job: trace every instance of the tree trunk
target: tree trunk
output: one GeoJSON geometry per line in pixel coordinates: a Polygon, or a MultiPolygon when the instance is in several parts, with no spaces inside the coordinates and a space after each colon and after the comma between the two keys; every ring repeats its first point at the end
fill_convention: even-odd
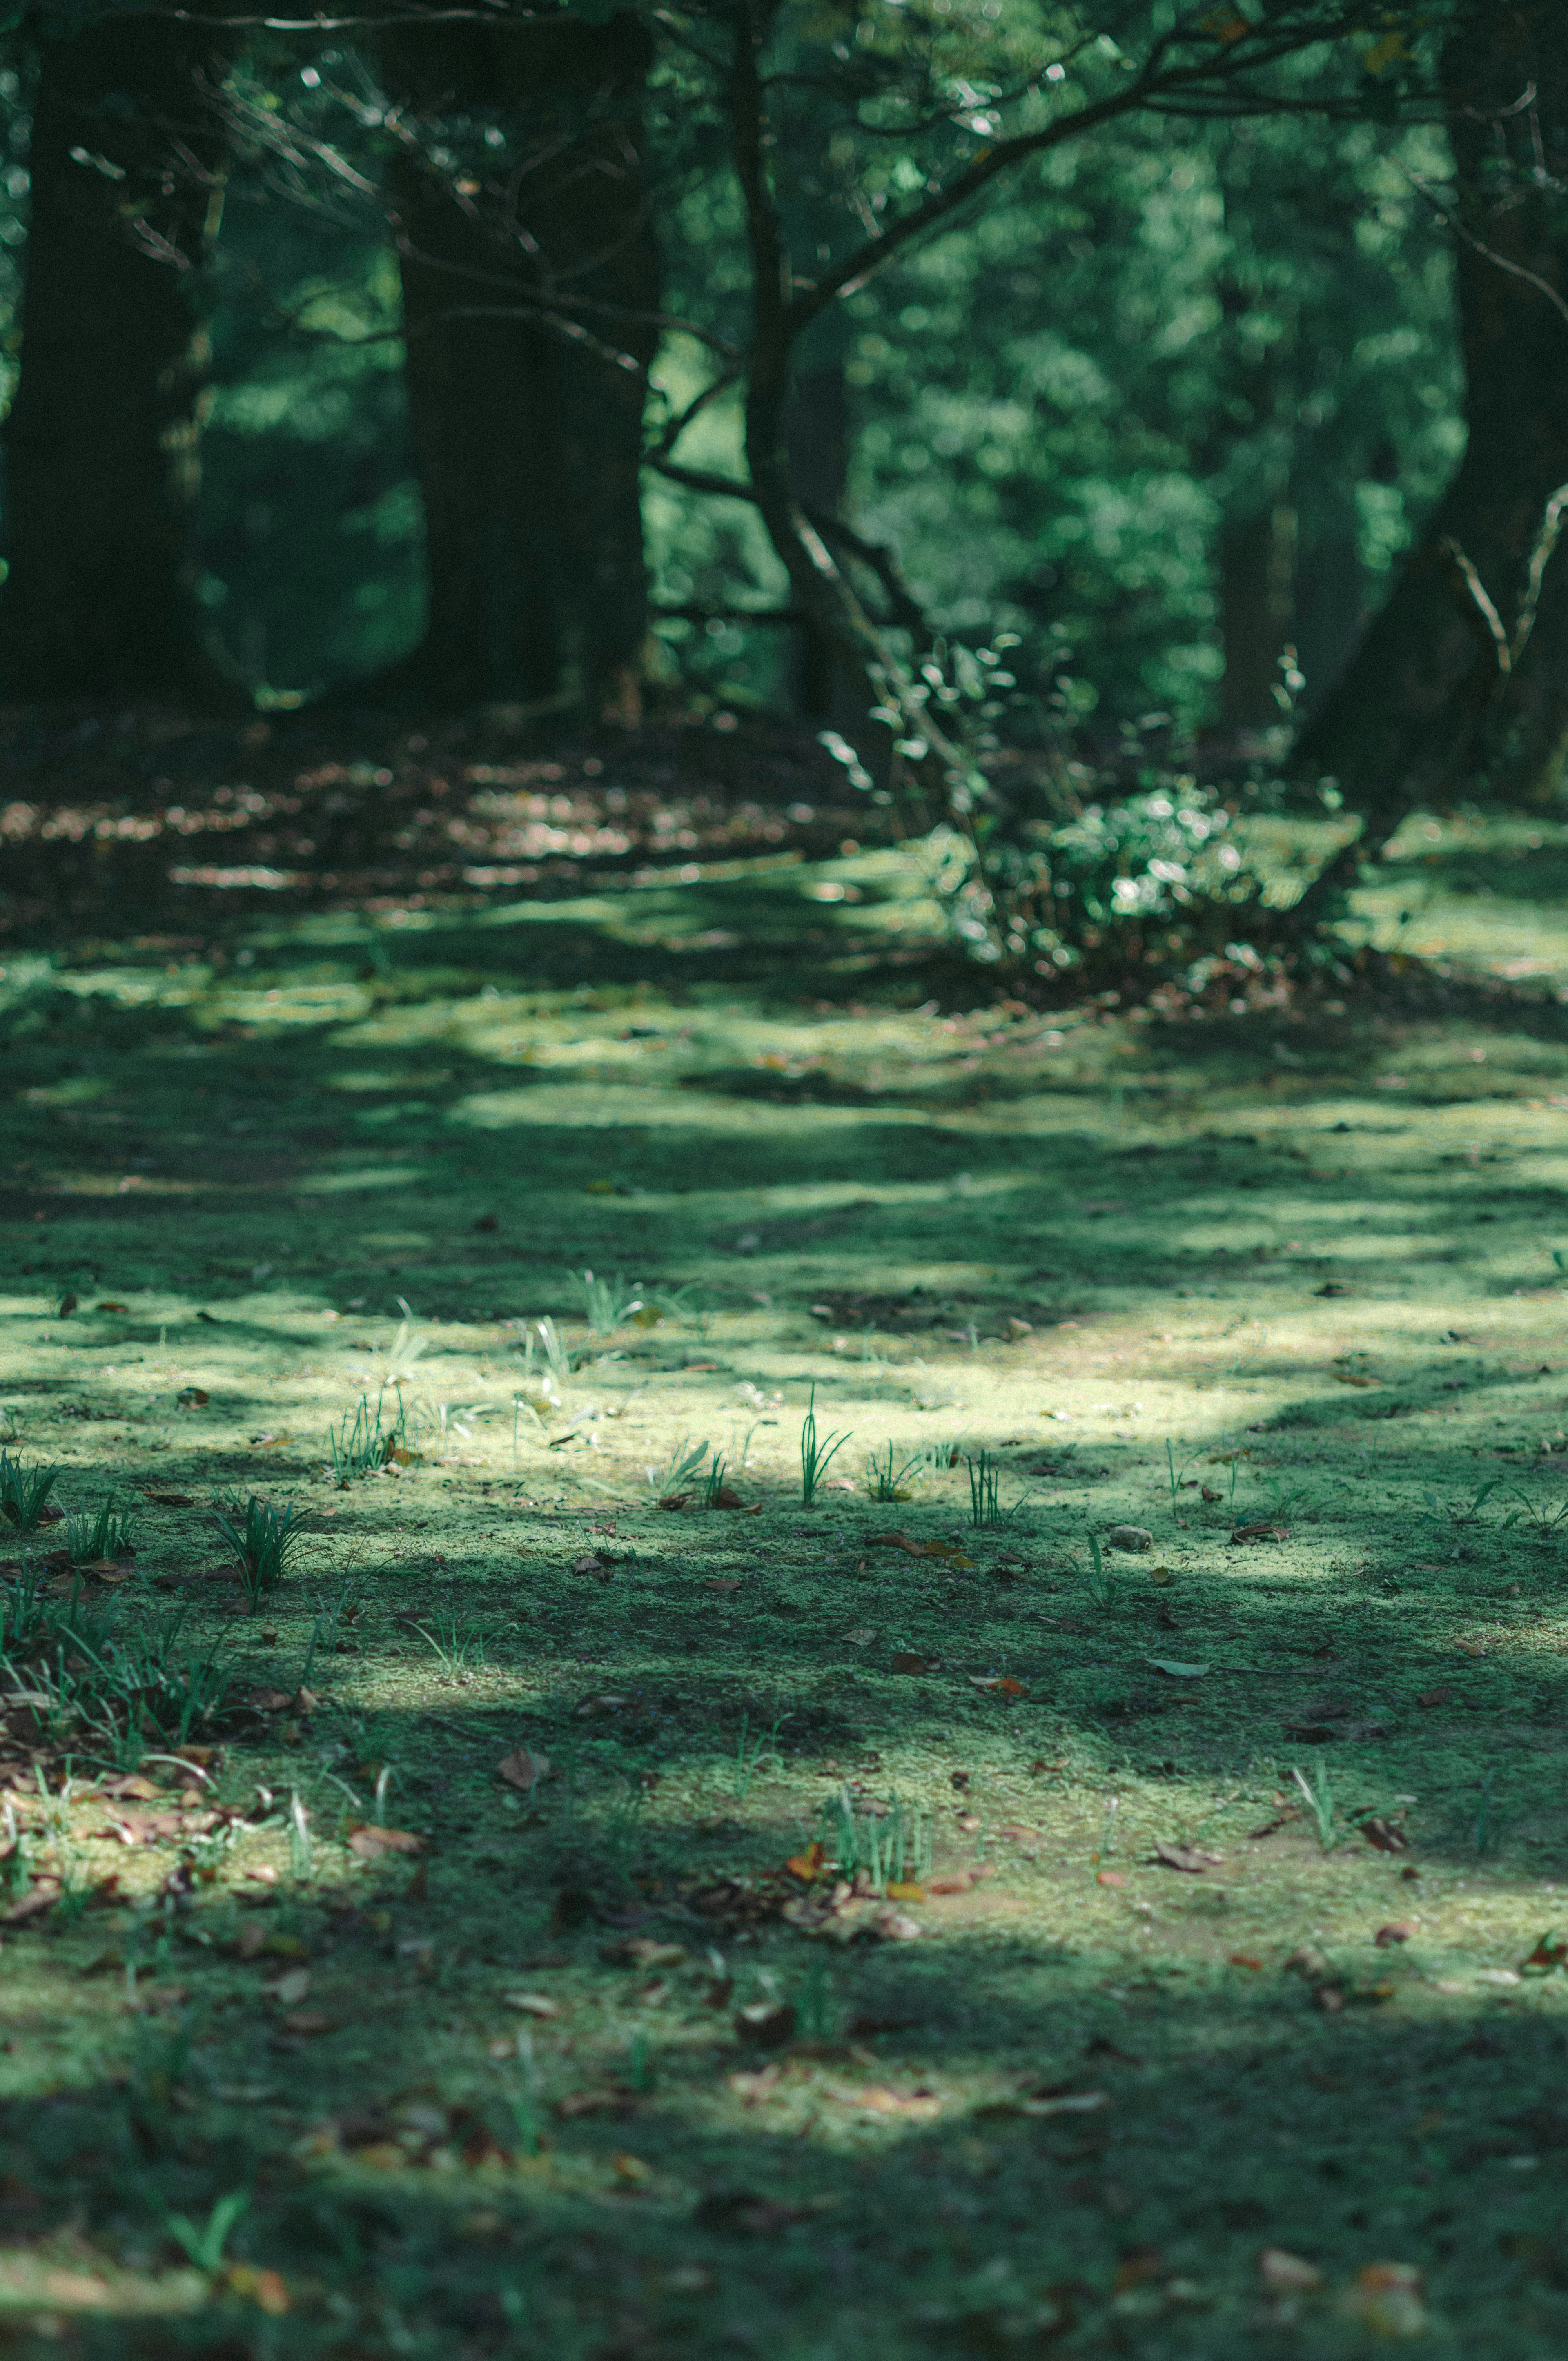
{"type": "Polygon", "coordinates": [[[427,532],[428,620],[422,644],[403,672],[424,688],[455,703],[499,697],[571,704],[633,718],[648,619],[640,501],[643,405],[658,329],[644,316],[658,309],[658,259],[639,183],[636,107],[652,48],[635,18],[621,15],[608,24],[419,28],[388,37],[383,49],[391,85],[422,110],[483,111],[505,121],[510,147],[534,162],[514,177],[516,216],[510,225],[499,204],[473,208],[418,149],[393,167],[407,342],[406,379],[427,532]],[[540,316],[539,298],[554,289],[587,305],[559,323],[540,316]],[[571,323],[587,326],[592,342],[573,338],[571,323]]]}
{"type": "Polygon", "coordinates": [[[71,38],[42,41],[30,162],[32,187],[18,387],[6,426],[8,574],[0,608],[0,659],[8,693],[20,698],[233,696],[201,651],[192,546],[209,353],[199,318],[199,269],[220,211],[221,138],[194,90],[195,72],[216,64],[222,35],[145,16],[118,16],[71,38]],[[176,140],[190,159],[177,178],[170,165],[176,140]]]}
{"type": "MultiPolygon", "coordinates": [[[[789,470],[793,494],[805,510],[831,517],[841,514],[848,480],[850,451],[848,389],[844,374],[840,333],[833,335],[833,349],[815,350],[794,373],[788,416],[789,470]]],[[[807,621],[795,633],[790,681],[795,706],[805,718],[816,721],[842,721],[848,684],[831,642],[817,625],[807,621]]],[[[840,322],[836,314],[820,325],[813,341],[826,346],[823,328],[839,332],[840,322]]]]}
{"type": "Polygon", "coordinates": [[[1278,720],[1280,708],[1274,693],[1280,681],[1280,654],[1292,637],[1292,583],[1295,513],[1287,504],[1276,501],[1250,513],[1226,517],[1221,532],[1219,563],[1224,671],[1222,690],[1223,722],[1227,732],[1261,730],[1278,720]]]}
{"type": "Polygon", "coordinates": [[[1500,260],[1456,238],[1456,290],[1466,382],[1467,449],[1453,483],[1343,676],[1302,736],[1296,759],[1303,770],[1337,776],[1349,804],[1367,816],[1367,842],[1385,839],[1404,810],[1469,775],[1511,795],[1542,791],[1560,773],[1568,719],[1568,596],[1561,553],[1548,571],[1536,630],[1519,670],[1509,678],[1497,664],[1494,636],[1463,583],[1452,549],[1463,550],[1508,628],[1513,624],[1546,501],[1568,478],[1568,322],[1522,269],[1568,296],[1568,241],[1562,234],[1561,200],[1533,184],[1537,138],[1558,171],[1568,130],[1568,55],[1556,0],[1516,0],[1447,46],[1444,80],[1463,225],[1500,260]],[[1515,168],[1498,188],[1495,165],[1505,151],[1515,168]],[[1534,105],[1518,106],[1533,84],[1534,105]]]}

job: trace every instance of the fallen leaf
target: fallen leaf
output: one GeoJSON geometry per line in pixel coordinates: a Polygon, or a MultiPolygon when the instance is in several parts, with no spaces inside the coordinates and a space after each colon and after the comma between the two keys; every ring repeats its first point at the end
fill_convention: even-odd
{"type": "Polygon", "coordinates": [[[562,2012],[561,2004],[550,1996],[534,1993],[521,1992],[504,1993],[501,1997],[505,2006],[532,2016],[543,2019],[558,2017],[562,2012]]]}
{"type": "Polygon", "coordinates": [[[285,2032],[302,2037],[313,2037],[334,2030],[335,2020],[319,2011],[295,2011],[283,2017],[280,2022],[285,2032]]]}
{"type": "Polygon", "coordinates": [[[720,1485],[707,1503],[708,1509],[726,1510],[744,1510],[748,1505],[729,1486],[720,1485]]]}
{"type": "Polygon", "coordinates": [[[1159,1659],[1149,1657],[1146,1661],[1169,1677],[1182,1679],[1193,1679],[1205,1676],[1211,1668],[1207,1664],[1197,1664],[1170,1659],[1159,1659]]]}
{"type": "Polygon", "coordinates": [[[933,1876],[926,1881],[926,1890],[928,1896],[949,1896],[970,1892],[976,1882],[972,1870],[933,1876]]]}
{"type": "Polygon", "coordinates": [[[93,1309],[100,1313],[123,1314],[128,1312],[128,1306],[123,1302],[111,1300],[107,1300],[98,1303],[93,1309]]]}
{"type": "Polygon", "coordinates": [[[1097,1872],[1096,1883],[1102,1886],[1112,1888],[1123,1888],[1128,1882],[1124,1873],[1112,1870],[1102,1870],[1097,1872]]]}
{"type": "Polygon", "coordinates": [[[1228,1963],[1246,1971],[1256,1972],[1263,1971],[1264,1963],[1262,1960],[1252,1954],[1237,1951],[1227,1955],[1228,1963]]]}
{"type": "Polygon", "coordinates": [[[1538,1975],[1568,1970],[1568,1937],[1555,1930],[1550,1930],[1540,1938],[1531,1952],[1521,1964],[1522,1973],[1538,1975]]]}
{"type": "Polygon", "coordinates": [[[553,1764],[550,1757],[520,1744],[512,1749],[497,1765],[497,1775],[509,1785],[523,1793],[529,1793],[553,1775],[553,1764]]]}
{"type": "Polygon", "coordinates": [[[1235,1528],[1229,1536],[1231,1544],[1254,1543],[1267,1542],[1283,1542],[1288,1539],[1288,1529],[1281,1525],[1266,1522],[1255,1522],[1235,1528]]]}
{"type": "Polygon", "coordinates": [[[1344,1297],[1352,1291],[1348,1283],[1330,1280],[1313,1291],[1318,1296],[1323,1298],[1344,1297]]]}
{"type": "Polygon", "coordinates": [[[1025,1685],[1010,1676],[989,1675],[985,1676],[969,1675],[970,1684],[980,1689],[1010,1697],[1025,1695],[1025,1685]]]}
{"type": "Polygon", "coordinates": [[[927,1897],[927,1889],[924,1884],[915,1882],[895,1881],[888,1883],[885,1889],[886,1898],[891,1902],[922,1903],[927,1897]]]}
{"type": "Polygon", "coordinates": [[[1357,1389],[1373,1389],[1380,1386],[1381,1381],[1372,1376],[1359,1372],[1335,1371],[1333,1375],[1334,1381],[1357,1389]]]}
{"type": "Polygon", "coordinates": [[[722,1594],[732,1594],[739,1591],[743,1586],[741,1579],[730,1577],[705,1577],[704,1586],[707,1589],[722,1594]]]}
{"type": "Polygon", "coordinates": [[[1258,2274],[1266,2290],[1275,2294],[1303,2294],[1321,2290],[1325,2283],[1322,2272],[1309,2261],[1279,2247],[1266,2247],[1258,2256],[1258,2274]]]}
{"type": "Polygon", "coordinates": [[[254,1711],[271,1715],[284,1712],[291,1703],[291,1694],[274,1689],[262,1688],[251,1692],[245,1700],[246,1705],[254,1711]]]}
{"type": "Polygon", "coordinates": [[[870,1645],[878,1636],[876,1631],[871,1628],[864,1628],[850,1631],[842,1635],[846,1643],[857,1646],[870,1645]]]}
{"type": "Polygon", "coordinates": [[[373,1860],[388,1853],[409,1855],[423,1852],[427,1849],[429,1840],[425,1836],[404,1830],[360,1824],[351,1827],[348,1838],[349,1850],[359,1859],[373,1860]]]}
{"type": "Polygon", "coordinates": [[[1153,1534],[1149,1530],[1128,1524],[1119,1524],[1109,1528],[1105,1538],[1109,1546],[1119,1552],[1128,1554],[1140,1553],[1152,1547],[1153,1534]]]}
{"type": "Polygon", "coordinates": [[[618,2178],[632,2186],[640,2185],[651,2178],[651,2169],[644,2161],[629,2152],[621,2151],[614,2154],[610,2159],[612,2169],[618,2178]]]}
{"type": "Polygon", "coordinates": [[[192,1385],[181,1389],[176,1397],[175,1407],[178,1411],[186,1411],[192,1409],[206,1406],[210,1401],[210,1394],[201,1388],[192,1385]]]}
{"type": "Polygon", "coordinates": [[[941,2114],[942,2101],[929,2091],[905,2095],[886,2086],[874,2084],[860,2089],[827,2086],[828,2095],[840,2103],[878,2114],[897,2116],[927,2122],[941,2114]]]}
{"type": "Polygon", "coordinates": [[[570,1571],[575,1575],[605,1576],[612,1573],[618,1561],[607,1553],[598,1551],[576,1557],[572,1563],[570,1571]]]}
{"type": "Polygon", "coordinates": [[[1201,1873],[1212,1867],[1221,1865],[1223,1857],[1205,1852],[1196,1848],[1163,1841],[1156,1841],[1154,1851],[1156,1860],[1179,1871],[1192,1873],[1201,1873]]]}
{"type": "Polygon", "coordinates": [[[1376,1932],[1374,1938],[1376,1948],[1387,1948],[1405,1944],[1415,1931],[1411,1925],[1401,1921],[1382,1926],[1376,1932]]]}
{"type": "Polygon", "coordinates": [[[681,1492],[660,1499],[655,1505],[662,1510],[674,1512],[685,1510],[692,1496],[689,1492],[681,1492]]]}
{"type": "Polygon", "coordinates": [[[57,1308],[57,1316],[62,1319],[71,1317],[78,1309],[78,1299],[73,1293],[68,1292],[60,1299],[57,1308]]]}
{"type": "Polygon", "coordinates": [[[312,1986],[312,1973],[307,1968],[297,1968],[287,1972],[267,1989],[285,2007],[294,2007],[307,1997],[312,1986]]]}
{"type": "Polygon", "coordinates": [[[274,2317],[285,2315],[291,2308],[291,2297],[287,2280],[276,2269],[242,2264],[225,2265],[218,2276],[222,2290],[235,2297],[254,2302],[263,2312],[274,2317]]]}
{"type": "Polygon", "coordinates": [[[894,1547],[914,1557],[938,1560],[961,1569],[971,1569],[973,1562],[955,1544],[937,1540],[923,1543],[915,1541],[901,1530],[891,1533],[868,1536],[864,1545],[871,1547],[894,1547]]]}
{"type": "Polygon", "coordinates": [[[1409,1839],[1398,1826],[1378,1817],[1369,1817],[1359,1822],[1360,1831],[1365,1841],[1375,1849],[1387,1853],[1409,1850],[1409,1839]]]}
{"type": "Polygon", "coordinates": [[[1099,2090],[1081,2093],[1050,2092],[1003,2100],[978,2107],[974,2112],[977,2119],[1010,2115],[1038,2119],[1067,2114],[1084,2114],[1097,2112],[1109,2103],[1108,2094],[1099,2090]]]}
{"type": "Polygon", "coordinates": [[[1419,1708],[1430,1709],[1444,1705],[1452,1699],[1453,1692],[1451,1686],[1442,1685],[1420,1693],[1415,1700],[1419,1708]]]}
{"type": "Polygon", "coordinates": [[[785,1865],[790,1873],[804,1883],[813,1883],[827,1874],[827,1859],[825,1846],[819,1841],[813,1841],[805,1852],[790,1858],[785,1865]]]}
{"type": "Polygon", "coordinates": [[[898,1651],[892,1656],[892,1670],[895,1673],[909,1675],[927,1675],[933,1668],[929,1661],[918,1653],[908,1651],[898,1651]]]}
{"type": "Polygon", "coordinates": [[[1421,2276],[1416,2267],[1396,2263],[1377,2263],[1366,2266],[1358,2273],[1348,2301],[1352,2311],[1373,2333],[1394,2339],[1421,2335],[1429,2321],[1421,2292],[1421,2276]]]}

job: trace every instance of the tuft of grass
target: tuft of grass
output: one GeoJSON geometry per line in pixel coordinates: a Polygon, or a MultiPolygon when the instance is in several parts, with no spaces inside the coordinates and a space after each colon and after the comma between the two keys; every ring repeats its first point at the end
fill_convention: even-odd
{"type": "Polygon", "coordinates": [[[580,1273],[579,1283],[582,1291],[586,1322],[593,1337],[604,1337],[614,1334],[644,1308],[644,1299],[637,1288],[628,1289],[619,1273],[608,1279],[597,1276],[590,1268],[580,1273]]]}
{"type": "Polygon", "coordinates": [[[845,1430],[820,1436],[815,1413],[815,1387],[813,1383],[806,1416],[803,1424],[800,1447],[803,1505],[810,1506],[833,1458],[850,1438],[852,1430],[845,1430]]]}
{"type": "Polygon", "coordinates": [[[890,1441],[882,1455],[874,1453],[868,1455],[865,1473],[867,1496],[874,1502],[896,1502],[909,1499],[908,1480],[916,1473],[919,1463],[917,1457],[909,1457],[897,1463],[894,1445],[890,1441]]]}
{"type": "Polygon", "coordinates": [[[364,1394],[351,1417],[347,1414],[329,1430],[328,1439],[334,1482],[341,1488],[378,1473],[407,1448],[405,1408],[399,1395],[395,1416],[389,1424],[384,1414],[385,1385],[381,1386],[373,1413],[364,1394]]]}
{"type": "Polygon", "coordinates": [[[73,1565],[92,1564],[133,1554],[131,1513],[117,1510],[113,1495],[109,1495],[93,1514],[68,1514],[64,1521],[65,1548],[73,1565]]]}
{"type": "Polygon", "coordinates": [[[215,1520],[236,1559],[250,1610],[256,1612],[268,1594],[277,1587],[302,1536],[292,1503],[278,1510],[252,1494],[243,1505],[234,1499],[220,1503],[215,1520]]]}
{"type": "Polygon", "coordinates": [[[707,1456],[709,1446],[707,1439],[695,1444],[684,1436],[674,1449],[662,1473],[650,1466],[644,1472],[655,1500],[674,1498],[694,1484],[707,1456]]]}
{"type": "Polygon", "coordinates": [[[970,1523],[977,1528],[994,1528],[1003,1522],[999,1496],[1000,1469],[998,1462],[983,1448],[977,1458],[966,1458],[970,1497],[970,1523]]]}
{"type": "Polygon", "coordinates": [[[710,1509],[718,1507],[720,1494],[724,1488],[726,1481],[727,1461],[723,1455],[715,1455],[707,1466],[704,1478],[704,1506],[710,1509]]]}
{"type": "Polygon", "coordinates": [[[822,1810],[817,1840],[836,1865],[838,1874],[873,1894],[884,1894],[890,1884],[922,1883],[932,1872],[934,1833],[931,1815],[917,1806],[908,1806],[897,1794],[890,1794],[882,1811],[858,1810],[848,1789],[842,1787],[822,1810]]]}
{"type": "Polygon", "coordinates": [[[432,1623],[412,1626],[427,1642],[445,1673],[452,1677],[466,1675],[487,1664],[488,1635],[477,1622],[461,1618],[455,1609],[432,1620],[432,1623]]]}
{"type": "Polygon", "coordinates": [[[732,1772],[732,1791],[737,1800],[744,1800],[762,1763],[770,1759],[779,1768],[778,1738],[784,1717],[778,1717],[769,1730],[751,1735],[748,1710],[743,1712],[732,1772]]]}
{"type": "Polygon", "coordinates": [[[36,1531],[61,1470],[58,1466],[28,1467],[5,1449],[0,1449],[0,1517],[20,1533],[36,1531]]]}
{"type": "Polygon", "coordinates": [[[1089,1584],[1091,1599],[1097,1608],[1109,1609],[1114,1602],[1114,1585],[1113,1576],[1105,1564],[1098,1536],[1092,1530],[1086,1535],[1091,1562],[1089,1584]]]}
{"type": "Polygon", "coordinates": [[[1315,1765],[1313,1778],[1310,1782],[1299,1767],[1293,1767],[1291,1776],[1303,1798],[1314,1832],[1322,1850],[1328,1851],[1334,1850],[1345,1833],[1340,1820],[1338,1804],[1332,1777],[1325,1764],[1315,1765]]]}

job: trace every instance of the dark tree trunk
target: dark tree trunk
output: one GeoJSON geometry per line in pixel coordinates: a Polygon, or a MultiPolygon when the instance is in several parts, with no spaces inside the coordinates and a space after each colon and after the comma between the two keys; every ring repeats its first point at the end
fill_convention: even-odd
{"type": "Polygon", "coordinates": [[[30,162],[32,189],[18,386],[6,427],[8,574],[0,608],[0,660],[8,694],[25,698],[232,696],[201,651],[192,549],[209,347],[200,324],[199,268],[217,220],[223,146],[192,79],[203,67],[218,68],[218,35],[145,16],[121,16],[69,39],[42,41],[30,162]],[[170,162],[177,139],[189,159],[176,177],[170,162]]]}
{"type": "Polygon", "coordinates": [[[633,17],[609,23],[426,28],[387,38],[384,53],[391,87],[421,111],[484,109],[536,160],[518,180],[514,225],[494,206],[471,210],[417,152],[393,167],[407,339],[407,384],[426,522],[429,607],[425,638],[404,672],[423,688],[455,703],[498,697],[582,704],[632,718],[648,621],[639,483],[647,377],[659,331],[646,318],[659,304],[658,260],[640,184],[637,114],[651,45],[633,17]],[[576,314],[593,344],[539,316],[538,298],[550,291],[617,308],[576,314]]]}
{"type": "MultiPolygon", "coordinates": [[[[816,347],[795,371],[787,422],[791,489],[804,510],[835,518],[842,513],[848,481],[850,453],[849,403],[837,314],[817,328],[810,343],[816,347]],[[835,331],[830,351],[823,330],[835,331]]],[[[847,687],[843,666],[827,635],[809,621],[795,633],[791,683],[794,703],[804,717],[815,720],[841,720],[847,687]]]]}
{"type": "Polygon", "coordinates": [[[1337,776],[1348,802],[1367,816],[1369,842],[1415,801],[1442,795],[1460,778],[1485,776],[1497,792],[1538,793],[1560,773],[1568,719],[1568,594],[1562,551],[1548,571],[1537,627],[1519,673],[1504,677],[1478,608],[1464,592],[1450,544],[1459,545],[1508,627],[1513,624],[1546,501],[1568,478],[1568,324],[1545,293],[1515,272],[1522,269],[1568,296],[1568,253],[1560,197],[1532,186],[1538,133],[1549,173],[1568,169],[1568,53],[1558,0],[1514,0],[1449,45],[1443,66],[1463,223],[1500,261],[1456,239],[1456,290],[1466,379],[1467,449],[1456,477],[1341,681],[1304,733],[1296,758],[1303,770],[1337,776]],[[1506,155],[1516,168],[1500,183],[1497,162],[1506,155]],[[1534,84],[1535,107],[1519,105],[1534,84]]]}
{"type": "Polygon", "coordinates": [[[1279,720],[1280,708],[1274,693],[1280,680],[1280,655],[1292,636],[1293,511],[1276,500],[1253,512],[1226,517],[1222,528],[1219,564],[1224,667],[1222,692],[1223,723],[1228,731],[1261,729],[1279,720]]]}

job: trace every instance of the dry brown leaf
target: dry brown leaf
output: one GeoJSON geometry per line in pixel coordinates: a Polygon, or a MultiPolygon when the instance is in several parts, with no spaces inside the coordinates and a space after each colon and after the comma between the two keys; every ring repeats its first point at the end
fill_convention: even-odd
{"type": "Polygon", "coordinates": [[[509,1785],[523,1793],[529,1793],[553,1775],[553,1764],[550,1757],[520,1744],[512,1749],[497,1765],[498,1775],[509,1785]]]}
{"type": "Polygon", "coordinates": [[[1237,1527],[1230,1534],[1230,1544],[1256,1543],[1269,1542],[1280,1543],[1288,1539],[1288,1529],[1282,1525],[1260,1521],[1237,1527]]]}
{"type": "Polygon", "coordinates": [[[900,1674],[917,1675],[928,1674],[933,1668],[929,1660],[918,1653],[909,1651],[894,1652],[891,1661],[893,1672],[900,1674]]]}
{"type": "Polygon", "coordinates": [[[1349,2305],[1363,2325],[1382,2337],[1405,2338],[1420,2335],[1428,2325],[1428,2315],[1422,2300],[1420,2273],[1415,2266],[1385,2262],[1367,2265],[1358,2274],[1349,2298],[1349,2305]]]}
{"type": "Polygon", "coordinates": [[[349,1850],[359,1859],[371,1860],[389,1854],[412,1855],[425,1851],[429,1842],[428,1837],[412,1832],[367,1825],[351,1827],[348,1838],[349,1850]]]}
{"type": "Polygon", "coordinates": [[[1154,1854],[1157,1861],[1176,1870],[1190,1873],[1201,1873],[1222,1863],[1223,1858],[1192,1847],[1161,1840],[1155,1843],[1154,1854]]]}

